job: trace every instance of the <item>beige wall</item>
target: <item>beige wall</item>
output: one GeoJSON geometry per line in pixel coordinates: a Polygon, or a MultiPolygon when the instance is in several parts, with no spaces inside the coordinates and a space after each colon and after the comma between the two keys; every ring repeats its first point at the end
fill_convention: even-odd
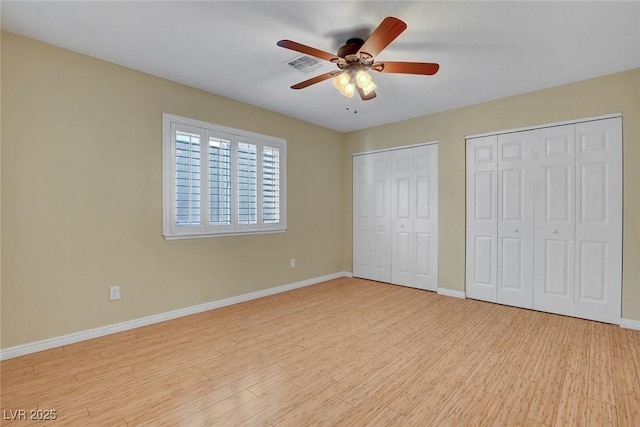
{"type": "Polygon", "coordinates": [[[344,179],[345,269],[350,269],[352,262],[351,195],[351,154],[359,152],[431,141],[439,141],[439,286],[450,290],[464,291],[465,263],[465,136],[475,134],[620,112],[623,116],[623,137],[624,167],[623,291],[622,314],[625,319],[640,320],[640,166],[640,69],[494,101],[346,134],[343,163],[344,179]]]}
{"type": "Polygon", "coordinates": [[[342,134],[320,127],[8,33],[2,33],[2,195],[2,283],[2,349],[13,346],[155,314],[341,271],[344,263],[342,204],[342,134]],[[162,237],[161,114],[166,112],[287,139],[288,143],[288,231],[283,234],[167,241],[162,237]],[[108,302],[108,287],[120,284],[122,300],[108,302]],[[297,259],[297,269],[289,269],[289,258],[297,259]]]}

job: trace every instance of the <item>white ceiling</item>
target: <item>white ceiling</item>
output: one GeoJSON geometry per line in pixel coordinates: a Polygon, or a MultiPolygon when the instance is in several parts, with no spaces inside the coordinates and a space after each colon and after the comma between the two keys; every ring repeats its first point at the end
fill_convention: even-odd
{"type": "Polygon", "coordinates": [[[630,69],[640,67],[640,2],[492,2],[250,1],[97,2],[93,1],[49,2],[18,2],[5,0],[0,4],[2,29],[55,45],[340,131],[351,131],[630,69]],[[291,85],[334,69],[335,65],[322,61],[322,67],[307,75],[285,64],[297,54],[275,45],[279,39],[288,39],[332,53],[349,38],[355,36],[365,38],[387,15],[405,20],[409,28],[375,59],[395,61],[438,62],[442,68],[435,76],[423,76],[374,73],[378,97],[368,102],[342,97],[328,80],[302,90],[291,90],[291,85]]]}

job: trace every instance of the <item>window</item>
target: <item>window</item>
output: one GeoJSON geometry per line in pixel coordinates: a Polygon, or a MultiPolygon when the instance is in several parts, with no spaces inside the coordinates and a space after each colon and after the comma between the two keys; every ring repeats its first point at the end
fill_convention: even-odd
{"type": "Polygon", "coordinates": [[[282,232],[286,230],[286,140],[167,114],[163,114],[163,233],[166,239],[174,239],[225,235],[282,232]]]}

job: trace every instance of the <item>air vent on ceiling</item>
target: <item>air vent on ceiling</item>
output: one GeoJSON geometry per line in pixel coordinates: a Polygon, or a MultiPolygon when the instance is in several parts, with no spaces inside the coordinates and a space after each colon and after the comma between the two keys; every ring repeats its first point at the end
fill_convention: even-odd
{"type": "Polygon", "coordinates": [[[297,56],[285,62],[290,66],[305,74],[315,70],[321,67],[321,63],[316,59],[312,57],[305,55],[297,55],[297,56]]]}

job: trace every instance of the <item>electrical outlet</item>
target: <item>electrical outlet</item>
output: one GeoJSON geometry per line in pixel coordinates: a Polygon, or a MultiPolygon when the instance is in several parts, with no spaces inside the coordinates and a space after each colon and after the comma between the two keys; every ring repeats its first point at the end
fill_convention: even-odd
{"type": "Polygon", "coordinates": [[[292,269],[296,267],[296,262],[295,258],[292,258],[290,261],[290,268],[292,268],[292,269]]]}
{"type": "Polygon", "coordinates": [[[111,301],[120,299],[120,287],[118,286],[111,286],[109,290],[109,298],[111,301]]]}

